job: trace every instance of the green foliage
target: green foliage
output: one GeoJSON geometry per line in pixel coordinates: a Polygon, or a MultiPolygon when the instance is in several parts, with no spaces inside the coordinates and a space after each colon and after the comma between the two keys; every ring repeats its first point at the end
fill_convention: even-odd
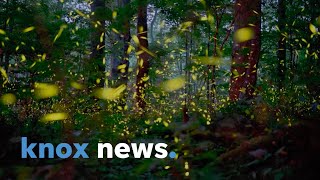
{"type": "MultiPolygon", "coordinates": [[[[137,113],[135,97],[136,71],[139,65],[137,58],[138,50],[136,19],[139,0],[133,0],[120,6],[112,1],[105,1],[105,7],[98,7],[93,15],[90,9],[89,1],[30,1],[0,1],[0,64],[1,68],[0,79],[0,133],[14,130],[3,135],[1,146],[8,148],[0,152],[0,160],[4,162],[11,161],[13,168],[0,168],[0,177],[7,177],[8,172],[14,172],[16,178],[22,174],[33,175],[31,170],[19,166],[31,166],[35,172],[40,162],[35,161],[23,162],[10,153],[20,148],[15,140],[21,136],[29,136],[35,141],[59,143],[71,139],[75,142],[91,142],[87,152],[93,158],[75,160],[75,171],[78,172],[77,178],[128,179],[173,179],[194,178],[209,179],[252,178],[256,172],[261,177],[280,179],[290,177],[291,165],[275,153],[273,148],[263,159],[254,159],[244,156],[237,162],[221,165],[218,161],[219,156],[252,137],[257,135],[271,133],[299,123],[302,116],[317,118],[320,109],[319,38],[319,2],[315,0],[288,1],[285,9],[287,16],[284,32],[277,31],[276,1],[263,2],[261,50],[261,57],[258,66],[258,82],[255,88],[256,98],[233,102],[229,100],[230,63],[232,58],[234,19],[233,2],[224,0],[214,1],[156,0],[142,1],[148,5],[148,28],[153,30],[154,42],[149,42],[148,53],[151,58],[148,76],[145,80],[148,84],[145,95],[146,107],[143,115],[137,113]],[[168,149],[176,151],[179,155],[178,160],[166,159],[162,160],[154,159],[96,159],[97,149],[94,145],[100,142],[110,142],[114,144],[121,142],[159,142],[165,142],[169,145],[168,149]],[[114,80],[111,76],[113,63],[123,57],[124,51],[128,51],[128,72],[123,72],[129,77],[123,86],[113,87],[114,80]],[[279,91],[279,61],[277,57],[279,34],[285,34],[287,45],[285,67],[285,88],[279,91]],[[91,59],[93,42],[104,43],[103,58],[91,59]],[[123,36],[128,27],[124,26],[128,20],[132,41],[125,42],[123,36]],[[103,36],[95,37],[93,34],[102,22],[106,22],[106,26],[102,28],[103,36]],[[42,96],[37,94],[37,82],[45,86],[42,96]],[[219,129],[225,121],[231,119],[230,129],[219,129]],[[99,63],[105,65],[105,71],[96,70],[99,63]],[[43,120],[46,115],[53,115],[51,121],[43,120]],[[66,118],[57,118],[55,113],[62,113],[66,118]],[[199,57],[205,60],[201,64],[195,60],[199,57]],[[124,45],[128,45],[130,50],[125,50],[124,45]],[[155,17],[155,10],[159,10],[159,14],[155,17]],[[155,18],[151,28],[151,17],[155,18]]],[[[63,167],[63,163],[58,160],[45,160],[40,164],[56,164],[49,172],[63,167]]],[[[241,53],[246,54],[250,51],[245,48],[241,53]]]]}

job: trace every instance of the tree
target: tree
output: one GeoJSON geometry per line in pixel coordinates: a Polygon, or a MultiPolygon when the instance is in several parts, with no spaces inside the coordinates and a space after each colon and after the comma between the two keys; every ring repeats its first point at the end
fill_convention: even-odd
{"type": "Polygon", "coordinates": [[[254,95],[254,89],[256,84],[257,78],[257,65],[259,60],[260,54],[261,17],[261,0],[256,0],[252,1],[248,0],[237,0],[235,4],[235,23],[234,21],[235,37],[232,55],[232,61],[231,70],[232,74],[230,82],[230,87],[229,96],[232,101],[245,98],[252,98],[254,95]]]}
{"type": "MultiPolygon", "coordinates": [[[[105,53],[104,54],[105,46],[105,20],[103,19],[102,12],[104,10],[105,4],[104,0],[94,0],[92,4],[91,5],[91,12],[94,12],[94,16],[93,14],[92,19],[93,29],[91,35],[91,51],[90,60],[92,64],[91,67],[92,69],[90,70],[91,74],[89,74],[91,79],[90,78],[90,83],[94,83],[97,79],[101,79],[99,78],[104,77],[105,65],[104,67],[103,61],[105,53]],[[98,74],[96,76],[92,75],[94,74],[98,74]]],[[[105,78],[99,81],[101,82],[98,81],[99,86],[103,86],[105,78]]]]}
{"type": "MultiPolygon", "coordinates": [[[[130,20],[131,16],[127,14],[125,14],[123,18],[123,35],[122,42],[123,40],[122,56],[120,64],[120,66],[124,66],[122,73],[120,70],[121,75],[121,79],[120,82],[127,85],[128,79],[129,60],[129,54],[128,50],[130,41],[131,40],[130,25],[130,20]]],[[[122,6],[126,9],[124,9],[126,13],[128,11],[130,7],[128,6],[130,1],[131,0],[123,0],[122,2],[122,6]]]]}
{"type": "Polygon", "coordinates": [[[120,33],[121,34],[115,33],[113,33],[112,48],[113,51],[111,56],[111,78],[114,82],[113,81],[113,86],[117,87],[118,86],[122,84],[123,84],[127,85],[128,79],[129,56],[128,50],[130,41],[131,40],[130,25],[131,12],[130,9],[130,0],[120,0],[122,1],[117,1],[118,11],[118,15],[115,22],[113,22],[114,26],[120,33]]]}
{"type": "Polygon", "coordinates": [[[278,59],[279,83],[279,92],[281,92],[283,90],[285,78],[286,64],[286,42],[285,27],[286,15],[286,11],[285,0],[279,0],[278,3],[278,12],[277,10],[278,16],[278,25],[279,31],[278,50],[278,54],[277,52],[278,59]]]}
{"type": "Polygon", "coordinates": [[[145,90],[147,85],[146,78],[148,77],[149,67],[149,62],[150,56],[147,52],[148,46],[148,38],[147,17],[147,5],[145,1],[143,0],[138,0],[138,12],[137,27],[138,39],[139,41],[138,52],[142,52],[138,54],[138,69],[136,81],[136,105],[139,111],[143,110],[144,109],[146,105],[145,99],[145,90]]]}

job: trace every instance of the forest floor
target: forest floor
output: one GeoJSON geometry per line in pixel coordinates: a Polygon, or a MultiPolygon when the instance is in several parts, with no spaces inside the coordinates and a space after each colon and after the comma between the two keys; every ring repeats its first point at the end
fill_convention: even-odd
{"type": "MultiPolygon", "coordinates": [[[[299,117],[299,122],[271,129],[267,124],[258,123],[244,117],[231,115],[222,117],[212,126],[204,126],[192,118],[188,123],[177,122],[170,130],[151,131],[148,136],[154,139],[166,139],[170,141],[174,136],[180,140],[175,146],[180,152],[189,152],[174,161],[144,160],[112,160],[82,159],[78,160],[70,159],[65,160],[59,159],[30,159],[24,160],[20,158],[20,135],[12,125],[1,126],[0,133],[1,141],[0,162],[0,176],[4,179],[97,179],[104,178],[125,179],[129,177],[136,178],[148,178],[191,179],[199,178],[204,179],[319,179],[320,165],[318,167],[320,147],[319,139],[320,135],[320,114],[316,113],[311,115],[299,117]],[[188,167],[184,167],[187,161],[188,167]]],[[[140,141],[146,138],[140,135],[129,139],[123,138],[118,140],[119,142],[140,141]]],[[[44,141],[38,134],[29,133],[28,136],[35,141],[44,141]]],[[[65,137],[54,137],[57,142],[65,137]]]]}

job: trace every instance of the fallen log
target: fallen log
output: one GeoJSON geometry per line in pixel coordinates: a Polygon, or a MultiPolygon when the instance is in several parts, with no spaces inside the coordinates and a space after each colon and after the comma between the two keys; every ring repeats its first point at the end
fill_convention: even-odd
{"type": "Polygon", "coordinates": [[[264,135],[266,136],[261,136],[253,138],[245,142],[244,142],[239,146],[232,150],[226,152],[220,155],[217,159],[218,162],[221,162],[230,160],[234,158],[234,157],[238,157],[244,153],[259,147],[259,146],[267,144],[271,144],[274,140],[274,137],[270,135],[264,135]]]}

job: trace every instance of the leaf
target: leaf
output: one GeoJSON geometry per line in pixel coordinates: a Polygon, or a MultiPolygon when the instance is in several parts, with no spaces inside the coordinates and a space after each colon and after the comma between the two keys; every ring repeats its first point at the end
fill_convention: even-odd
{"type": "Polygon", "coordinates": [[[21,32],[26,33],[34,30],[36,28],[33,26],[26,28],[21,32]]]}
{"type": "Polygon", "coordinates": [[[42,99],[51,98],[49,97],[57,96],[59,92],[59,90],[57,86],[53,84],[41,83],[35,83],[35,94],[36,98],[42,99]]]}
{"type": "Polygon", "coordinates": [[[317,32],[317,29],[314,25],[310,23],[309,26],[310,31],[314,34],[318,33],[317,32]]]}
{"type": "Polygon", "coordinates": [[[240,43],[253,39],[255,35],[253,28],[246,27],[248,28],[242,28],[236,31],[234,35],[234,40],[238,43],[240,43]]]}
{"type": "Polygon", "coordinates": [[[138,175],[142,174],[146,172],[151,168],[153,163],[154,163],[154,160],[150,159],[146,159],[141,162],[141,163],[134,167],[133,172],[134,173],[138,175]]]}
{"type": "Polygon", "coordinates": [[[44,115],[41,119],[41,121],[46,122],[51,121],[55,121],[64,120],[68,118],[68,114],[66,113],[52,113],[44,115]]]}
{"type": "Polygon", "coordinates": [[[185,85],[185,81],[184,77],[179,77],[177,78],[173,78],[175,79],[168,80],[164,82],[163,81],[162,87],[164,91],[170,92],[175,91],[179,89],[184,87],[185,85]]]}
{"type": "Polygon", "coordinates": [[[94,94],[97,98],[105,100],[115,100],[119,98],[122,92],[126,89],[126,85],[123,84],[116,88],[100,88],[96,90],[95,90],[94,94]]]}
{"type": "Polygon", "coordinates": [[[4,94],[0,99],[3,104],[7,105],[11,105],[15,103],[16,101],[16,97],[15,95],[11,93],[6,93],[8,94],[4,94]]]}

